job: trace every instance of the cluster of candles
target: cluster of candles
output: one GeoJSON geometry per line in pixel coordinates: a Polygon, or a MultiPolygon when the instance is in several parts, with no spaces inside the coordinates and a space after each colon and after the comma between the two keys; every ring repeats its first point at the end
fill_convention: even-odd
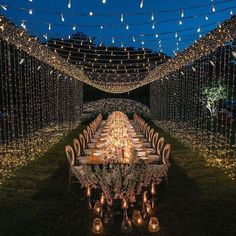
{"type": "MultiPolygon", "coordinates": [[[[128,215],[128,204],[127,200],[124,199],[122,202],[121,207],[123,210],[123,218],[121,227],[121,231],[124,233],[130,233],[132,230],[132,223],[136,226],[143,226],[145,222],[145,220],[149,218],[148,225],[148,231],[152,233],[160,231],[160,227],[158,218],[157,217],[153,215],[154,209],[154,197],[156,193],[154,185],[152,183],[151,189],[151,193],[152,197],[151,202],[148,198],[148,191],[143,192],[142,201],[142,211],[135,209],[132,211],[132,215],[131,219],[128,215]]],[[[93,221],[92,227],[92,231],[93,233],[98,235],[103,233],[104,231],[104,224],[102,220],[104,214],[103,213],[103,208],[106,202],[106,200],[103,194],[102,193],[100,200],[96,202],[93,208],[91,206],[91,202],[89,207],[93,209],[93,214],[96,216],[93,221]]],[[[91,190],[89,187],[87,190],[87,195],[90,200],[91,194],[91,190]]]]}

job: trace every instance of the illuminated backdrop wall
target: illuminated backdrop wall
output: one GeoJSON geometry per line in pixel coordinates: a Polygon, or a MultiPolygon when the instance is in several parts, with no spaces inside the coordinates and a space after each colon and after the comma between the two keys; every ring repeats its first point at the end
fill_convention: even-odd
{"type": "Polygon", "coordinates": [[[196,148],[208,156],[221,157],[225,158],[236,156],[236,70],[236,42],[234,40],[217,49],[217,50],[181,68],[175,72],[166,76],[161,79],[151,83],[150,90],[150,108],[151,116],[156,120],[158,125],[170,132],[192,147],[196,148]]]}
{"type": "Polygon", "coordinates": [[[0,92],[0,140],[1,148],[7,148],[7,145],[16,146],[23,140],[35,139],[35,134],[39,135],[39,131],[47,127],[60,127],[71,126],[78,122],[82,110],[83,98],[83,83],[62,74],[58,71],[36,59],[28,54],[3,40],[0,40],[0,69],[1,73],[0,92]]]}

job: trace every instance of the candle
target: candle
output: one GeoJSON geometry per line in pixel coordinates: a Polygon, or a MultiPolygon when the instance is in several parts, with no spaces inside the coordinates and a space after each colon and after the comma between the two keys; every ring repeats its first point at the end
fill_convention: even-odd
{"type": "Polygon", "coordinates": [[[135,225],[142,225],[143,223],[143,218],[140,211],[138,210],[134,210],[132,216],[132,220],[135,225]]]}
{"type": "Polygon", "coordinates": [[[125,233],[130,233],[132,231],[132,227],[131,220],[128,218],[124,218],[122,222],[121,231],[125,233]]]}
{"type": "Polygon", "coordinates": [[[102,194],[100,200],[100,202],[103,206],[105,203],[105,199],[104,194],[102,194]]]}
{"type": "Polygon", "coordinates": [[[147,192],[146,190],[143,194],[143,202],[146,203],[148,199],[147,198],[147,192]]]}
{"type": "Polygon", "coordinates": [[[93,225],[92,230],[94,234],[101,234],[103,231],[103,226],[102,222],[100,218],[95,218],[93,222],[93,225]]]}
{"type": "Polygon", "coordinates": [[[148,203],[147,201],[146,205],[146,209],[149,216],[152,214],[152,207],[149,201],[148,203]]]}
{"type": "Polygon", "coordinates": [[[100,215],[102,211],[102,207],[99,201],[97,202],[96,203],[94,207],[93,211],[95,215],[100,215]]]}
{"type": "Polygon", "coordinates": [[[125,199],[124,200],[122,206],[123,209],[127,209],[128,207],[128,205],[125,199]]]}
{"type": "Polygon", "coordinates": [[[151,217],[149,221],[148,230],[151,232],[159,232],[160,231],[160,227],[159,222],[157,217],[151,217]]]}
{"type": "Polygon", "coordinates": [[[87,197],[90,197],[91,195],[91,190],[89,186],[87,189],[87,197]]]}

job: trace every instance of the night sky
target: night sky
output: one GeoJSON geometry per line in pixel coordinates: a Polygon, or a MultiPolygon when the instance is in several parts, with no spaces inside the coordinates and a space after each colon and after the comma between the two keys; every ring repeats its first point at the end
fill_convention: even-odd
{"type": "Polygon", "coordinates": [[[69,0],[34,0],[30,2],[27,0],[3,0],[0,5],[7,5],[7,12],[1,6],[0,13],[19,26],[24,19],[28,31],[31,35],[38,36],[42,41],[45,40],[43,35],[47,34],[48,38],[53,37],[68,38],[68,36],[76,32],[82,32],[91,37],[96,37],[95,42],[99,45],[101,42],[107,46],[112,45],[112,40],[114,36],[115,45],[119,47],[123,44],[124,47],[132,46],[136,48],[144,47],[153,49],[155,51],[162,49],[165,54],[172,55],[177,46],[176,44],[179,40],[179,50],[181,51],[188,46],[192,44],[194,40],[199,38],[199,34],[204,35],[208,32],[213,29],[221,22],[229,18],[236,10],[236,0],[227,1],[217,0],[213,1],[207,0],[199,0],[195,1],[187,0],[144,0],[144,8],[139,8],[140,0],[107,0],[107,4],[103,4],[101,0],[71,0],[72,5],[70,9],[67,6],[69,0]],[[120,22],[121,14],[124,14],[124,21],[120,22]],[[63,14],[65,21],[61,21],[61,13],[63,14]],[[184,17],[181,18],[182,9],[184,9],[184,17]],[[93,16],[89,16],[89,12],[93,12],[93,16]],[[28,14],[30,9],[32,9],[32,14],[28,14]],[[213,4],[216,11],[212,11],[213,4]],[[179,24],[179,18],[182,22],[182,25],[179,24]],[[49,24],[51,24],[51,30],[49,31],[49,24]],[[129,29],[125,29],[128,23],[129,29]],[[77,29],[73,32],[73,26],[77,29]],[[151,19],[153,13],[154,20],[151,19]],[[134,36],[135,42],[132,41],[134,36]],[[193,9],[185,9],[190,7],[193,9]],[[177,36],[175,32],[179,32],[177,36]],[[152,27],[154,23],[155,28],[152,27]]]}

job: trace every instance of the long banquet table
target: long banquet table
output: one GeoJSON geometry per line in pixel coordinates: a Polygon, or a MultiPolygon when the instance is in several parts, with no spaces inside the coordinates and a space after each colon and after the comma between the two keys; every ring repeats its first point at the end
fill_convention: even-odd
{"type": "Polygon", "coordinates": [[[152,162],[149,158],[149,153],[150,148],[145,147],[143,141],[143,134],[137,133],[137,131],[126,115],[120,112],[115,112],[110,115],[105,123],[105,124],[99,137],[96,139],[95,144],[91,151],[91,153],[88,157],[86,164],[103,164],[108,162],[125,163],[130,163],[134,158],[134,154],[138,158],[145,161],[152,162]]]}

